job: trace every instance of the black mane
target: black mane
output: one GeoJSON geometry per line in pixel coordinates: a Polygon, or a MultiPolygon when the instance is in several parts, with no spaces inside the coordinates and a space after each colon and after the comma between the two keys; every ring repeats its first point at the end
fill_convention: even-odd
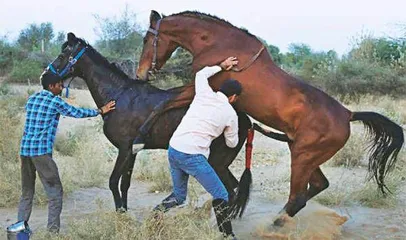
{"type": "Polygon", "coordinates": [[[182,11],[184,12],[176,13],[169,16],[189,16],[202,19],[205,20],[209,20],[219,22],[226,25],[237,29],[244,32],[245,33],[250,36],[256,38],[256,36],[252,34],[246,29],[240,28],[233,25],[229,22],[223,19],[216,16],[196,11],[182,11]]]}
{"type": "MultiPolygon", "coordinates": [[[[95,49],[86,41],[84,39],[78,38],[77,39],[81,44],[86,46],[88,48],[87,52],[90,53],[89,55],[96,63],[105,65],[106,66],[112,71],[119,76],[124,79],[128,80],[132,80],[122,69],[118,68],[115,64],[111,63],[102,55],[95,49]]],[[[68,42],[66,42],[62,45],[62,49],[66,48],[68,42]]],[[[135,81],[133,82],[139,82],[137,81],[133,80],[135,81]]]]}

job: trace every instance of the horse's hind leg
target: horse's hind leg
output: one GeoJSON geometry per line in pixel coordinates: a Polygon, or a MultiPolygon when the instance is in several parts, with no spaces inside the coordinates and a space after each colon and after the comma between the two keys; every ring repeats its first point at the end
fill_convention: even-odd
{"type": "MultiPolygon", "coordinates": [[[[348,138],[349,134],[349,127],[348,129],[344,127],[339,130],[337,126],[337,131],[330,131],[326,133],[307,131],[303,138],[297,137],[293,143],[289,145],[291,150],[291,172],[290,193],[288,201],[280,214],[282,215],[285,213],[292,217],[300,211],[306,204],[307,200],[319,193],[329,185],[327,180],[319,168],[320,165],[328,160],[344,145],[348,138]],[[310,187],[308,190],[308,185],[310,182],[310,187]]],[[[283,225],[283,219],[280,215],[274,222],[275,225],[283,225]]]]}
{"type": "Polygon", "coordinates": [[[233,175],[230,171],[227,166],[212,166],[216,173],[217,174],[224,185],[228,193],[229,197],[229,201],[232,201],[235,197],[236,194],[234,190],[238,185],[238,181],[233,175]],[[237,184],[235,182],[236,180],[237,184]]]}
{"type": "Polygon", "coordinates": [[[121,183],[120,187],[122,202],[124,210],[127,211],[128,209],[127,200],[128,202],[128,190],[130,186],[131,182],[131,178],[135,161],[136,157],[136,155],[131,154],[131,155],[129,158],[127,167],[123,172],[121,179],[121,183]]]}
{"type": "Polygon", "coordinates": [[[319,166],[316,170],[314,170],[310,177],[309,183],[309,187],[307,193],[307,200],[309,200],[324,190],[328,188],[329,184],[328,180],[327,179],[324,175],[319,166]]]}

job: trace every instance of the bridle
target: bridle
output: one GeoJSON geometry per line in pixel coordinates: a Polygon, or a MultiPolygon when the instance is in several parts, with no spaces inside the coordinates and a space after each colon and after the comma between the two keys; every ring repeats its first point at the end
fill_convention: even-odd
{"type": "Polygon", "coordinates": [[[157,62],[157,48],[159,37],[158,38],[159,33],[159,29],[160,25],[162,19],[157,20],[156,29],[154,29],[150,27],[147,31],[153,34],[154,34],[153,47],[153,57],[151,65],[151,70],[154,72],[158,71],[157,70],[156,66],[157,62]]]}
{"type": "MultiPolygon", "coordinates": [[[[65,67],[61,70],[63,71],[58,71],[53,65],[54,61],[49,64],[46,70],[49,71],[55,75],[56,75],[62,79],[73,69],[73,67],[82,56],[85,52],[87,49],[87,47],[83,47],[76,55],[77,56],[73,56],[75,51],[73,51],[70,53],[69,60],[65,67]]],[[[66,97],[69,97],[69,87],[72,81],[75,77],[73,76],[70,80],[66,87],[65,85],[64,87],[66,88],[66,97]]],[[[77,45],[73,48],[75,49],[76,48],[77,49],[80,44],[81,43],[77,43],[77,45]]]]}
{"type": "Polygon", "coordinates": [[[51,71],[54,74],[62,78],[71,70],[78,60],[84,53],[87,49],[87,47],[85,47],[79,51],[74,58],[72,55],[73,55],[73,50],[69,57],[69,60],[65,67],[60,72],[54,68],[53,63],[53,62],[49,64],[47,70],[51,71]]]}

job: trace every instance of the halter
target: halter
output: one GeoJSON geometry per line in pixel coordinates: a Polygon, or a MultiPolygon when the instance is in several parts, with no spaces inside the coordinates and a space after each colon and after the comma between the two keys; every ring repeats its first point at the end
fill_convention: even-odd
{"type": "MultiPolygon", "coordinates": [[[[78,60],[83,55],[87,48],[88,47],[85,47],[79,51],[75,57],[70,56],[69,58],[69,62],[67,64],[62,70],[61,72],[57,71],[52,64],[53,64],[53,62],[48,65],[47,70],[51,71],[54,74],[62,78],[71,70],[78,60]]],[[[65,88],[66,88],[66,96],[68,99],[69,95],[69,88],[70,84],[74,78],[75,77],[72,77],[68,84],[65,88]]]]}
{"type": "Polygon", "coordinates": [[[156,29],[151,28],[147,29],[149,30],[147,31],[153,34],[154,34],[153,46],[153,50],[154,52],[152,62],[152,66],[151,70],[153,71],[157,71],[156,67],[157,61],[157,48],[158,40],[159,30],[160,24],[162,19],[157,20],[156,29]]]}
{"type": "Polygon", "coordinates": [[[64,77],[69,70],[75,65],[79,58],[83,55],[87,48],[87,46],[80,51],[78,53],[75,57],[71,57],[70,55],[70,59],[68,63],[61,72],[59,72],[53,67],[52,63],[48,65],[48,68],[51,72],[60,77],[64,77]]]}

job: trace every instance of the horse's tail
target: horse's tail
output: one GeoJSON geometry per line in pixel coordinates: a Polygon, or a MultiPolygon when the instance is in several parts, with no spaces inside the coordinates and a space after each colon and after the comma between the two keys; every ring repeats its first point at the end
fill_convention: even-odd
{"type": "Polygon", "coordinates": [[[251,163],[252,151],[252,147],[253,147],[252,143],[254,135],[254,130],[258,131],[266,136],[274,139],[279,141],[288,142],[293,142],[287,135],[265,130],[261,127],[254,122],[253,128],[248,129],[248,133],[246,145],[246,168],[243,173],[240,180],[237,190],[237,194],[236,199],[232,201],[231,206],[231,212],[230,216],[235,219],[237,216],[242,217],[244,211],[248,202],[252,183],[251,163]]]}
{"type": "Polygon", "coordinates": [[[374,178],[377,183],[379,188],[384,195],[386,190],[390,191],[385,184],[384,179],[388,172],[392,170],[397,160],[397,157],[403,145],[404,141],[403,128],[386,117],[374,112],[354,112],[350,121],[362,121],[370,136],[371,136],[369,150],[370,155],[368,167],[369,175],[369,179],[374,178]]]}
{"type": "Polygon", "coordinates": [[[254,123],[253,126],[254,130],[255,130],[261,133],[266,136],[274,139],[279,141],[286,142],[292,142],[292,140],[288,138],[289,137],[285,134],[282,134],[270,131],[268,131],[259,126],[258,124],[254,123]]]}
{"type": "Polygon", "coordinates": [[[237,218],[237,215],[242,216],[248,202],[249,198],[252,181],[251,165],[252,147],[253,147],[252,143],[254,135],[254,128],[248,129],[248,134],[246,144],[246,168],[243,173],[240,180],[237,190],[237,194],[236,199],[232,202],[231,207],[231,212],[230,216],[233,218],[237,218]]]}

